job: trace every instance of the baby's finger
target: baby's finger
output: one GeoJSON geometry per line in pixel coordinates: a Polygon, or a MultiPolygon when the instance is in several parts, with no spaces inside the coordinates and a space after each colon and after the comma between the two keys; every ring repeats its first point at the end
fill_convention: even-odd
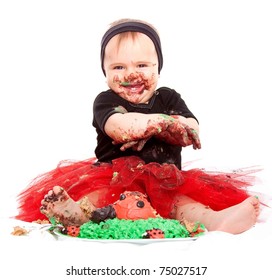
{"type": "Polygon", "coordinates": [[[188,128],[187,131],[189,136],[192,140],[193,144],[193,148],[196,149],[201,149],[201,144],[199,136],[196,130],[191,128],[190,127],[188,131],[188,128]]]}
{"type": "Polygon", "coordinates": [[[138,151],[141,151],[148,140],[150,138],[146,139],[142,139],[138,141],[137,145],[134,149],[138,151]]]}
{"type": "Polygon", "coordinates": [[[137,141],[129,141],[131,142],[124,143],[120,148],[121,151],[124,151],[134,146],[139,142],[137,141]]]}
{"type": "Polygon", "coordinates": [[[181,146],[185,147],[188,146],[192,145],[193,143],[191,139],[187,133],[185,132],[183,132],[180,139],[181,139],[181,146]]]}

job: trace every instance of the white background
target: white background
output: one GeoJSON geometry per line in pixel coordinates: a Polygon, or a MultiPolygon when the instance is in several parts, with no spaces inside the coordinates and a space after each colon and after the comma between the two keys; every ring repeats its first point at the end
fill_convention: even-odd
{"type": "MultiPolygon", "coordinates": [[[[134,1],[111,0],[99,1],[30,1],[0,1],[0,104],[1,140],[0,151],[1,173],[1,216],[5,216],[14,206],[14,196],[27,185],[29,181],[39,174],[54,168],[59,161],[65,159],[82,159],[93,157],[96,140],[95,132],[92,126],[92,101],[97,94],[107,88],[100,66],[100,40],[105,30],[112,21],[126,17],[146,20],[155,25],[160,32],[164,59],[164,65],[161,73],[160,86],[169,86],[179,91],[189,107],[199,119],[203,150],[195,151],[190,147],[183,150],[183,163],[199,160],[199,168],[203,162],[212,167],[222,166],[232,168],[260,165],[265,168],[266,174],[270,167],[271,143],[271,111],[270,100],[272,92],[272,22],[270,1],[165,1],[161,0],[153,1],[142,0],[134,1]]],[[[266,181],[268,176],[264,175],[266,181]]]]}

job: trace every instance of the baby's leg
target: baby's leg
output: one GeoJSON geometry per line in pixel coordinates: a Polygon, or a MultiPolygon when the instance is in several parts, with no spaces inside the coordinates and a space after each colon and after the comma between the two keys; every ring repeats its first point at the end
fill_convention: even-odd
{"type": "Polygon", "coordinates": [[[49,218],[55,218],[59,222],[65,226],[74,225],[79,226],[88,221],[89,221],[89,214],[95,209],[90,203],[87,207],[86,200],[85,200],[82,208],[79,203],[76,202],[72,199],[70,197],[64,189],[56,185],[52,190],[51,189],[41,202],[42,206],[41,205],[40,211],[44,214],[49,218]]]}
{"type": "Polygon", "coordinates": [[[176,205],[176,210],[174,213],[174,218],[181,221],[185,219],[190,222],[194,222],[198,221],[204,224],[208,231],[222,231],[230,233],[235,234],[241,233],[251,228],[255,224],[260,211],[260,205],[259,200],[255,197],[250,197],[238,204],[220,211],[215,211],[204,205],[184,196],[184,197],[179,198],[179,201],[176,205]]]}

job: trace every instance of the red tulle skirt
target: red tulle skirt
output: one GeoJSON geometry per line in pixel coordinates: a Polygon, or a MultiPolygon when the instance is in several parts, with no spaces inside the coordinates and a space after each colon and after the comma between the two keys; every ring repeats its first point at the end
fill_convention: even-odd
{"type": "Polygon", "coordinates": [[[25,221],[31,222],[40,219],[47,218],[40,211],[41,202],[45,195],[56,185],[60,186],[66,190],[72,199],[78,201],[86,195],[96,207],[104,207],[118,200],[121,193],[125,191],[139,191],[147,195],[152,205],[162,217],[167,218],[179,196],[187,196],[215,210],[221,210],[239,203],[246,199],[249,195],[247,187],[253,185],[254,177],[250,175],[255,170],[225,173],[227,172],[211,172],[198,168],[185,171],[177,169],[175,165],[152,163],[146,164],[136,156],[119,158],[110,163],[104,163],[96,164],[96,158],[93,158],[81,161],[63,161],[54,169],[46,173],[39,176],[32,181],[29,186],[18,195],[18,214],[15,218],[25,221]]]}

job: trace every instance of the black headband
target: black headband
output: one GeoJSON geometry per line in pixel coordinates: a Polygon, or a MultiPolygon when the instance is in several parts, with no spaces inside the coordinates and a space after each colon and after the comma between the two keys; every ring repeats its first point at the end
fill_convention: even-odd
{"type": "Polygon", "coordinates": [[[103,67],[106,44],[107,45],[111,38],[118,34],[125,32],[131,31],[132,32],[139,32],[144,34],[148,36],[153,42],[154,43],[158,58],[159,65],[158,66],[158,72],[160,73],[161,70],[163,65],[163,59],[160,39],[157,33],[153,28],[146,24],[139,22],[129,21],[131,22],[124,22],[112,27],[108,30],[106,32],[103,37],[101,41],[101,65],[103,73],[105,74],[104,65],[103,67]]]}

